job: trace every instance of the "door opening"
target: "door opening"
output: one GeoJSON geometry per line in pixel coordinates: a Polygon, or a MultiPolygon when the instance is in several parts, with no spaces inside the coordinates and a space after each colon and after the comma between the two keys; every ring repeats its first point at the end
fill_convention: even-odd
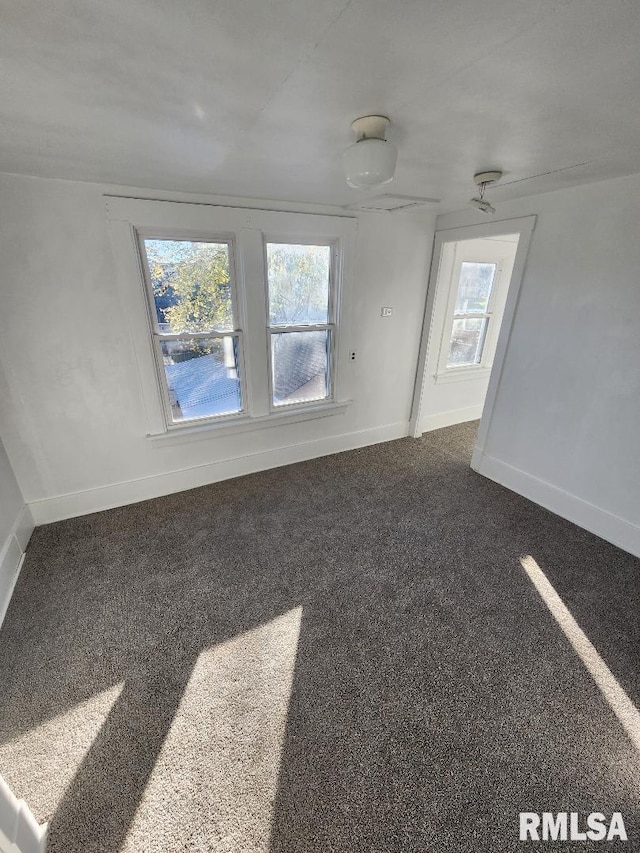
{"type": "Polygon", "coordinates": [[[534,217],[524,219],[437,232],[436,237],[418,368],[410,434],[416,437],[427,431],[480,418],[492,406],[501,370],[534,217]],[[490,406],[485,405],[491,395],[490,406]]]}

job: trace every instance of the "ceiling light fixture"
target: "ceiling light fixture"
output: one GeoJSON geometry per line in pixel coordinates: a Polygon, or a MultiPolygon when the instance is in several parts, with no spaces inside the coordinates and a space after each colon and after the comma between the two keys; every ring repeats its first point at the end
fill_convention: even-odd
{"type": "Polygon", "coordinates": [[[492,184],[498,181],[503,175],[502,171],[496,170],[488,170],[474,174],[474,181],[479,188],[479,196],[473,198],[468,202],[470,206],[485,214],[491,214],[495,213],[495,209],[484,197],[487,184],[492,184]]]}
{"type": "Polygon", "coordinates": [[[386,140],[386,132],[391,120],[384,116],[373,115],[358,118],[351,126],[357,140],[342,153],[342,160],[345,177],[348,184],[355,188],[367,188],[387,183],[393,179],[397,158],[397,150],[394,145],[386,140]]]}

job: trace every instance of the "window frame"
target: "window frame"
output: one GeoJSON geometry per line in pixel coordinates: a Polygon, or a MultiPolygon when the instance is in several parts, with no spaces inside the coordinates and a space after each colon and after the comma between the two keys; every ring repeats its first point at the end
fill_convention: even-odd
{"type": "Polygon", "coordinates": [[[335,401],[336,341],[338,328],[340,271],[339,267],[340,253],[339,241],[319,238],[290,239],[284,235],[264,234],[263,239],[265,282],[267,349],[270,411],[273,414],[292,410],[301,405],[306,409],[335,401]],[[327,322],[322,324],[281,324],[273,326],[270,323],[267,247],[269,243],[276,244],[313,246],[328,246],[330,250],[327,315],[327,322]],[[273,358],[271,341],[273,334],[299,332],[324,331],[329,331],[329,350],[327,362],[327,395],[323,398],[302,403],[295,402],[276,405],[274,401],[273,372],[273,358]]]}
{"type": "Polygon", "coordinates": [[[457,256],[457,253],[453,263],[450,281],[446,312],[438,358],[436,381],[452,381],[469,378],[472,374],[489,374],[497,342],[493,321],[499,292],[501,293],[505,261],[498,254],[491,260],[457,256]],[[493,264],[496,268],[486,312],[476,312],[461,314],[455,314],[455,308],[463,263],[493,264]],[[484,338],[481,358],[479,362],[449,366],[447,363],[454,323],[456,319],[484,319],[488,320],[484,338]]]}
{"type": "Polygon", "coordinates": [[[503,263],[502,259],[493,261],[473,260],[466,258],[461,258],[454,268],[457,273],[457,278],[452,278],[452,285],[449,296],[448,315],[452,309],[449,325],[449,336],[444,342],[442,355],[444,359],[444,369],[447,373],[457,370],[465,370],[477,368],[487,368],[487,348],[493,328],[493,318],[497,291],[500,284],[503,268],[503,263]],[[456,313],[455,310],[463,267],[464,263],[470,263],[486,265],[495,267],[486,312],[476,312],[456,313]],[[481,356],[479,361],[471,363],[448,365],[448,358],[455,320],[466,320],[468,319],[486,319],[487,321],[482,342],[481,356]],[[453,286],[455,280],[457,286],[453,286]]]}
{"type": "MultiPolygon", "coordinates": [[[[349,376],[346,340],[350,332],[350,286],[358,221],[353,215],[282,211],[189,202],[170,202],[105,195],[105,201],[120,294],[138,370],[140,393],[143,404],[146,436],[153,439],[225,435],[343,412],[349,403],[349,376]],[[228,243],[234,249],[230,255],[230,288],[235,329],[203,333],[202,337],[237,337],[242,405],[241,412],[173,422],[167,384],[156,338],[158,331],[144,239],[162,239],[228,243]],[[273,406],[272,399],[266,256],[266,242],[332,245],[330,298],[334,326],[330,364],[331,396],[315,401],[273,406]]],[[[185,333],[189,339],[198,335],[185,333]]]]}
{"type": "Polygon", "coordinates": [[[156,233],[155,229],[136,228],[135,231],[142,270],[149,314],[149,323],[167,431],[183,429],[185,425],[193,426],[241,417],[246,414],[246,399],[247,391],[244,364],[244,334],[238,301],[236,273],[236,261],[235,236],[227,234],[204,235],[193,232],[168,232],[156,233]],[[165,240],[177,242],[192,242],[226,244],[228,248],[229,268],[229,291],[231,299],[232,329],[227,331],[217,329],[201,332],[163,333],[159,329],[151,276],[145,244],[146,240],[165,240]],[[209,339],[220,339],[229,338],[238,340],[237,357],[239,376],[241,408],[238,412],[233,412],[174,421],[173,416],[161,345],[162,340],[191,340],[196,338],[209,339]]]}

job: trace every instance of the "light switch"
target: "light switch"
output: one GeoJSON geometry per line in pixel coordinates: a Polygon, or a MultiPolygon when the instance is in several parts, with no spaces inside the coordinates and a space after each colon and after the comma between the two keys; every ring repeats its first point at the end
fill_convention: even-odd
{"type": "Polygon", "coordinates": [[[381,316],[384,317],[389,317],[392,315],[393,309],[390,307],[382,307],[381,310],[381,316]]]}

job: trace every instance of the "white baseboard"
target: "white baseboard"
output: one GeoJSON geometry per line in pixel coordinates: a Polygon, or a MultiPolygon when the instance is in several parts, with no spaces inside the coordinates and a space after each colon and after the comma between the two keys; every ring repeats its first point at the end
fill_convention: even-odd
{"type": "Polygon", "coordinates": [[[471,406],[447,411],[427,416],[422,425],[422,432],[426,432],[481,418],[483,409],[483,404],[471,406]]]}
{"type": "Polygon", "coordinates": [[[398,422],[389,425],[333,436],[267,451],[263,451],[217,462],[78,492],[30,502],[29,506],[36,526],[134,503],[210,484],[216,482],[315,458],[408,436],[408,422],[398,422]]]}
{"type": "Polygon", "coordinates": [[[17,799],[2,777],[0,775],[0,853],[44,853],[46,846],[47,824],[39,825],[25,801],[17,799]]]}
{"type": "Polygon", "coordinates": [[[29,507],[25,505],[14,522],[11,532],[0,549],[0,625],[1,627],[21,566],[25,551],[34,528],[34,524],[29,507]]]}
{"type": "Polygon", "coordinates": [[[477,472],[606,540],[635,556],[640,557],[640,527],[592,504],[551,484],[484,453],[476,446],[472,458],[471,467],[477,472]]]}

